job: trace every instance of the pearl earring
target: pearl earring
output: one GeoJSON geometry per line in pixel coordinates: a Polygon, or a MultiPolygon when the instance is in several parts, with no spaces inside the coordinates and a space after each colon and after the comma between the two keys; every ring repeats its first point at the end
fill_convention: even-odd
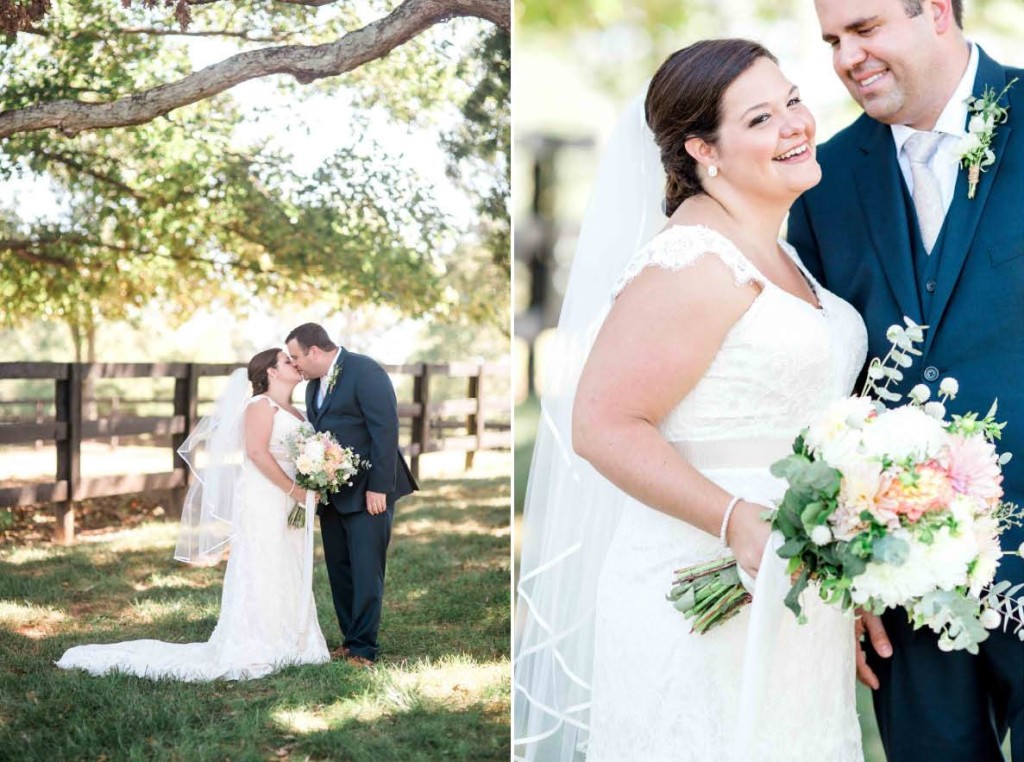
{"type": "Polygon", "coordinates": [[[710,177],[716,177],[718,174],[718,168],[714,165],[710,165],[707,170],[710,177]]]}

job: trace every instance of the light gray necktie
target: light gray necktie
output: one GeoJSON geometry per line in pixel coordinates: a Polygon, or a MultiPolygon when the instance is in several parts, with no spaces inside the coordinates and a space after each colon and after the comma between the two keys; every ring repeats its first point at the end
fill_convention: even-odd
{"type": "Polygon", "coordinates": [[[945,212],[939,181],[928,164],[938,147],[943,135],[936,132],[915,132],[904,144],[903,149],[910,162],[911,172],[914,187],[912,195],[926,252],[930,255],[943,223],[945,212]]]}
{"type": "Polygon", "coordinates": [[[321,378],[318,388],[317,401],[317,409],[320,409],[323,405],[326,394],[327,385],[328,385],[329,372],[321,378]]]}

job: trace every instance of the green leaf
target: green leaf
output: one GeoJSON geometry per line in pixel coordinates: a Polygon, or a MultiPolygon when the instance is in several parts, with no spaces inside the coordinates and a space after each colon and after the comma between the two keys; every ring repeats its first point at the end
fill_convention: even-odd
{"type": "Polygon", "coordinates": [[[802,616],[802,612],[799,598],[802,592],[807,588],[809,581],[809,571],[804,568],[786,596],[784,600],[786,607],[790,609],[798,618],[802,616]]]}

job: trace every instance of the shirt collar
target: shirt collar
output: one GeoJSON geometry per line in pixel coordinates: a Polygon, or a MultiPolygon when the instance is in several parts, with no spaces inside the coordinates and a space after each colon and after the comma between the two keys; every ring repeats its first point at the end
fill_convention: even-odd
{"type": "Polygon", "coordinates": [[[332,369],[336,366],[341,355],[341,347],[339,346],[336,351],[334,358],[332,360],[331,364],[324,375],[325,380],[330,374],[332,369]]]}
{"type": "MultiPolygon", "coordinates": [[[[957,87],[941,113],[932,131],[957,138],[965,136],[968,116],[968,108],[966,101],[972,94],[979,63],[979,50],[977,44],[970,44],[970,54],[966,69],[957,87]]],[[[898,156],[905,142],[917,131],[907,125],[895,124],[890,126],[898,156]]]]}

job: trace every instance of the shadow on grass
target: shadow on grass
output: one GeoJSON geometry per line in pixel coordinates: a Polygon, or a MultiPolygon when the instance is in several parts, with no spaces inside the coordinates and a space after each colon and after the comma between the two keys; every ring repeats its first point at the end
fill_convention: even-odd
{"type": "Polygon", "coordinates": [[[364,720],[353,719],[341,722],[337,726],[303,735],[294,744],[294,754],[320,760],[346,760],[352,762],[378,762],[382,760],[401,760],[429,762],[440,760],[464,760],[468,762],[506,762],[511,757],[506,709],[479,703],[459,710],[447,709],[431,702],[417,701],[400,713],[364,720]]]}
{"type": "MultiPolygon", "coordinates": [[[[262,680],[246,683],[183,684],[114,674],[101,678],[56,669],[51,663],[73,644],[150,638],[180,642],[205,641],[215,626],[224,568],[191,568],[172,561],[167,532],[137,529],[146,547],[120,550],[110,542],[85,543],[70,549],[37,549],[12,562],[0,555],[0,626],[0,759],[77,759],[258,760],[300,758],[343,760],[508,760],[509,546],[508,480],[486,479],[425,483],[423,492],[399,504],[389,558],[381,636],[381,665],[372,672],[359,671],[344,663],[290,668],[262,680]],[[439,681],[423,694],[407,687],[419,679],[439,681]]],[[[321,560],[315,565],[314,590],[321,626],[330,646],[340,641],[325,569],[321,560]]]]}

